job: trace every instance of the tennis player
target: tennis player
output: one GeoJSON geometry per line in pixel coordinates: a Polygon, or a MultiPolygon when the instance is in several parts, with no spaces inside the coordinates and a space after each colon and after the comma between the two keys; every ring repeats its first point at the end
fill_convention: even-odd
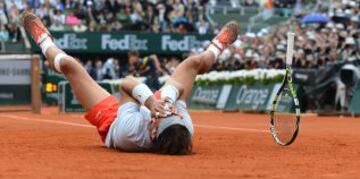
{"type": "Polygon", "coordinates": [[[143,151],[156,152],[164,154],[190,154],[192,150],[192,138],[194,130],[191,118],[187,110],[185,102],[190,93],[197,75],[208,71],[215,62],[217,58],[225,48],[232,44],[237,38],[240,28],[237,22],[230,22],[226,24],[208,47],[206,51],[189,57],[178,66],[162,88],[154,94],[149,88],[134,77],[126,77],[120,87],[120,93],[121,97],[119,101],[98,85],[89,75],[79,62],[57,47],[54,43],[50,33],[35,14],[30,11],[26,11],[22,16],[23,26],[42,50],[42,52],[48,60],[51,68],[58,73],[63,73],[69,82],[76,97],[87,112],[85,118],[96,127],[103,141],[107,147],[127,151],[143,151]]]}

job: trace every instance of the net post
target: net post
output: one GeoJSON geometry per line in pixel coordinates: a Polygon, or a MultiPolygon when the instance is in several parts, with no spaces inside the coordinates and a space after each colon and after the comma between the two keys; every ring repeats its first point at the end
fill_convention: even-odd
{"type": "Polygon", "coordinates": [[[42,113],[41,112],[41,87],[40,89],[41,83],[40,62],[40,56],[38,55],[32,55],[31,64],[31,100],[32,112],[38,114],[42,113]]]}

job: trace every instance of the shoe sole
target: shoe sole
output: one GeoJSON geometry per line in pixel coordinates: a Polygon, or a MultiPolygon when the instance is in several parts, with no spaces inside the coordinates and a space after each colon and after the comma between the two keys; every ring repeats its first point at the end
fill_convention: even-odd
{"type": "Polygon", "coordinates": [[[231,44],[236,41],[237,38],[239,33],[240,33],[240,24],[238,22],[234,21],[231,21],[227,23],[227,25],[226,23],[224,27],[228,29],[229,30],[231,35],[229,44],[231,44]]]}
{"type": "Polygon", "coordinates": [[[34,24],[36,25],[46,33],[52,38],[52,37],[47,29],[42,23],[39,17],[36,16],[33,12],[29,11],[25,11],[23,15],[22,16],[22,24],[26,31],[31,35],[34,40],[38,40],[33,38],[36,34],[34,35],[35,32],[33,31],[32,27],[32,23],[36,23],[34,24]]]}

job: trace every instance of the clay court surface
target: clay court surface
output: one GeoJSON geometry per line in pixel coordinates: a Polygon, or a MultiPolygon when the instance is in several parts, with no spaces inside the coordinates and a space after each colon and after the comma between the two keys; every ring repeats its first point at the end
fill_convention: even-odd
{"type": "Polygon", "coordinates": [[[264,114],[227,113],[215,112],[192,112],[193,119],[196,126],[196,132],[194,140],[194,154],[187,156],[164,156],[156,154],[140,153],[127,153],[104,148],[95,129],[88,124],[82,117],[83,114],[57,114],[57,108],[45,108],[42,115],[35,115],[28,112],[0,112],[0,151],[1,155],[0,164],[0,178],[157,178],[296,178],[360,178],[360,118],[318,117],[314,115],[307,115],[303,117],[300,134],[296,142],[289,147],[281,147],[276,145],[268,132],[268,116],[264,114]]]}

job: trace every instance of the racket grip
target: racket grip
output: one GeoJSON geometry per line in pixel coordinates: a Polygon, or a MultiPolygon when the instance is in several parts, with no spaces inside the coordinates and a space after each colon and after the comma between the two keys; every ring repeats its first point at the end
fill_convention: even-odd
{"type": "Polygon", "coordinates": [[[293,57],[294,43],[295,34],[292,32],[288,32],[287,35],[287,47],[286,60],[286,64],[287,66],[291,66],[293,57]]]}

